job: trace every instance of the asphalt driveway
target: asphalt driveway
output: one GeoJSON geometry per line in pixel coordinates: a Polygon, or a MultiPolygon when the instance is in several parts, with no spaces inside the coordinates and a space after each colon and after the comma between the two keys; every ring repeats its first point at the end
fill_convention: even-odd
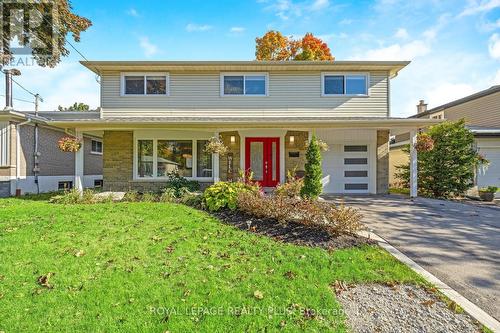
{"type": "Polygon", "coordinates": [[[500,320],[500,207],[480,207],[448,201],[419,198],[412,200],[399,196],[351,196],[342,198],[336,197],[325,198],[334,201],[344,200],[346,204],[360,208],[363,212],[365,225],[413,260],[498,320],[500,320]]]}

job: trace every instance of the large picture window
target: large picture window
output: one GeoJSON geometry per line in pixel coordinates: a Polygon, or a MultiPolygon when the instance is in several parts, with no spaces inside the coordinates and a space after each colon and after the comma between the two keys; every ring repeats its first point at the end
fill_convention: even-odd
{"type": "Polygon", "coordinates": [[[148,73],[144,74],[132,73],[123,73],[122,76],[122,95],[168,95],[168,89],[167,85],[168,79],[168,74],[164,73],[148,73]]]}
{"type": "Polygon", "coordinates": [[[192,144],[192,140],[158,140],[157,147],[157,177],[165,177],[171,172],[177,171],[181,177],[192,177],[193,161],[192,144]]]}
{"type": "Polygon", "coordinates": [[[185,140],[163,139],[140,139],[136,141],[136,178],[163,178],[168,177],[168,174],[176,171],[181,176],[189,178],[209,178],[213,176],[212,171],[212,154],[205,152],[206,139],[200,140],[185,140]]]}

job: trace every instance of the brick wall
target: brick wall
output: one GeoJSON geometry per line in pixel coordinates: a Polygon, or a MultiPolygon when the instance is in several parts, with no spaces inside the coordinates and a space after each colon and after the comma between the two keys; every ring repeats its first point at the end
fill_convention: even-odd
{"type": "Polygon", "coordinates": [[[219,176],[220,180],[224,181],[231,180],[236,180],[239,174],[240,166],[240,137],[237,131],[233,131],[231,132],[221,132],[220,135],[224,143],[229,149],[229,153],[232,154],[232,175],[228,175],[228,166],[229,154],[224,156],[220,156],[219,161],[219,176]],[[230,137],[235,135],[235,142],[233,143],[230,142],[230,137]]]}
{"type": "Polygon", "coordinates": [[[389,191],[389,130],[377,130],[377,163],[376,167],[377,171],[377,194],[387,194],[389,191]]]}
{"type": "Polygon", "coordinates": [[[295,168],[297,173],[302,174],[305,170],[306,156],[306,145],[308,138],[308,132],[302,131],[288,131],[285,136],[285,178],[287,175],[289,170],[293,170],[295,168]],[[290,144],[290,136],[294,136],[294,142],[290,144]],[[290,157],[290,152],[293,155],[298,153],[299,157],[290,157]]]}
{"type": "Polygon", "coordinates": [[[103,138],[103,169],[104,189],[111,191],[125,191],[129,190],[130,186],[129,182],[133,179],[133,131],[105,131],[103,138]]]}

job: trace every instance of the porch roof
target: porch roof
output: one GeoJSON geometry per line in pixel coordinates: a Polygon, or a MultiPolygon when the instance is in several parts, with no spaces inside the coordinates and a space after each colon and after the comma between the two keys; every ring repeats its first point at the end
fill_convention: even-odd
{"type": "Polygon", "coordinates": [[[191,117],[164,116],[160,117],[111,117],[107,118],[91,117],[85,119],[81,118],[65,118],[55,117],[47,119],[47,123],[54,126],[70,128],[93,128],[97,129],[114,128],[157,128],[174,126],[178,127],[180,125],[188,127],[207,128],[254,127],[261,128],[308,128],[312,127],[335,128],[372,128],[385,129],[426,127],[440,122],[440,120],[432,119],[416,119],[383,117],[301,117],[297,116],[269,117],[191,117]]]}

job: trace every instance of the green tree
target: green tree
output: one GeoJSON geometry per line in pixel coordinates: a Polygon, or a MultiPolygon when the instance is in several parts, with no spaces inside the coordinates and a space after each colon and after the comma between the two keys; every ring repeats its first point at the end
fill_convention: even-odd
{"type": "MultiPolygon", "coordinates": [[[[474,138],[472,132],[465,127],[465,122],[463,119],[456,122],[446,122],[430,127],[427,133],[434,141],[434,146],[432,150],[418,153],[418,161],[417,165],[418,175],[418,185],[419,191],[424,195],[436,197],[449,197],[453,195],[461,195],[473,185],[474,170],[480,157],[473,147],[474,138]]],[[[409,184],[410,174],[410,168],[409,164],[397,166],[398,171],[396,175],[404,184],[409,184]]],[[[404,151],[409,152],[409,145],[404,151]]]]}
{"type": "Polygon", "coordinates": [[[77,103],[75,102],[74,104],[68,107],[62,107],[60,104],[58,107],[58,111],[89,111],[90,108],[89,105],[82,103],[77,103]]]}
{"type": "Polygon", "coordinates": [[[322,173],[321,162],[322,158],[321,153],[321,149],[317,139],[314,134],[307,148],[306,154],[305,175],[304,180],[304,184],[301,190],[301,196],[305,198],[315,199],[321,194],[322,190],[322,185],[321,181],[322,177],[322,173]]]}
{"type": "Polygon", "coordinates": [[[3,8],[4,15],[2,25],[3,30],[2,41],[0,51],[0,64],[7,64],[12,60],[13,56],[10,44],[16,36],[21,46],[31,47],[33,56],[39,65],[53,67],[59,63],[62,57],[69,55],[70,51],[66,48],[67,38],[70,33],[74,42],[79,42],[81,33],[89,28],[92,24],[90,20],[84,17],[79,16],[72,12],[72,7],[69,0],[40,1],[36,0],[25,0],[23,1],[9,1],[4,4],[0,3],[3,8]],[[30,15],[27,20],[26,13],[30,15]]]}

